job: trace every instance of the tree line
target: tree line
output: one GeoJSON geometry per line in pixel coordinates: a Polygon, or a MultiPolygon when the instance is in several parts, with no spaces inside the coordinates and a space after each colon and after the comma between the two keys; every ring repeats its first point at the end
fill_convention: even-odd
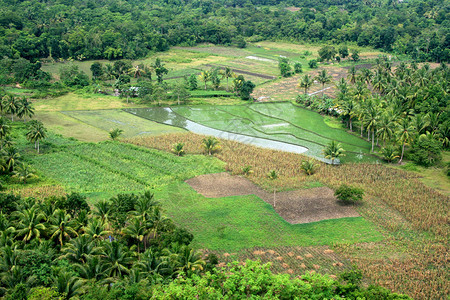
{"type": "Polygon", "coordinates": [[[293,0],[274,1],[260,0],[245,1],[239,0],[208,0],[140,1],[134,0],[125,2],[117,0],[107,2],[91,1],[60,0],[44,3],[37,1],[26,2],[2,0],[0,14],[0,57],[25,58],[33,62],[43,58],[56,60],[73,59],[134,59],[147,56],[151,53],[165,50],[174,45],[190,46],[206,42],[221,45],[232,45],[244,48],[247,40],[251,42],[269,39],[296,42],[328,42],[332,44],[351,43],[410,55],[415,59],[441,62],[450,60],[449,0],[412,0],[408,1],[386,0],[317,1],[293,0]],[[293,11],[285,8],[290,6],[299,7],[293,11]]]}

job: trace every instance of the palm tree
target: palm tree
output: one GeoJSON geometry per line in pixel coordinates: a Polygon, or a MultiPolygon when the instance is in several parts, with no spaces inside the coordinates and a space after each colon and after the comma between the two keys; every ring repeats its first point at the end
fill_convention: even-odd
{"type": "Polygon", "coordinates": [[[402,149],[401,156],[399,161],[399,165],[402,162],[404,154],[405,145],[406,145],[411,141],[412,137],[412,133],[413,133],[415,129],[408,118],[402,118],[398,124],[396,133],[398,137],[398,141],[402,144],[402,149]]]}
{"type": "Polygon", "coordinates": [[[330,143],[323,151],[325,158],[330,159],[331,159],[331,164],[334,165],[334,160],[337,159],[342,156],[345,156],[344,151],[345,151],[341,146],[341,144],[333,140],[330,143]]]}
{"type": "Polygon", "coordinates": [[[82,229],[85,235],[90,238],[94,240],[97,240],[101,238],[110,234],[112,233],[106,229],[106,226],[103,220],[99,218],[91,218],[86,226],[82,229]]]}
{"type": "Polygon", "coordinates": [[[72,272],[65,271],[65,269],[61,269],[57,274],[57,275],[53,277],[53,285],[58,293],[64,295],[65,299],[70,299],[80,294],[81,293],[81,289],[83,285],[83,281],[80,279],[74,276],[72,272]]]}
{"type": "Polygon", "coordinates": [[[199,79],[204,82],[205,88],[206,91],[207,87],[207,83],[210,79],[211,75],[209,71],[205,70],[204,72],[203,70],[199,76],[199,79]]]}
{"type": "Polygon", "coordinates": [[[355,102],[352,98],[353,97],[346,97],[344,98],[343,98],[339,107],[339,108],[341,111],[341,115],[350,117],[349,118],[349,124],[350,131],[354,131],[352,129],[353,122],[353,118],[356,114],[357,106],[355,102]]]}
{"type": "MultiPolygon", "coordinates": [[[[128,221],[128,225],[122,231],[125,237],[130,239],[134,241],[137,246],[138,253],[140,253],[140,245],[144,240],[145,236],[150,232],[150,230],[146,225],[143,218],[141,217],[130,217],[132,218],[128,221]]],[[[144,251],[146,247],[144,242],[144,244],[144,251]]]]}
{"type": "Polygon", "coordinates": [[[19,160],[21,156],[16,149],[17,148],[11,147],[9,147],[5,149],[2,149],[1,155],[2,155],[3,170],[11,172],[14,171],[14,167],[19,163],[19,160]]]}
{"type": "Polygon", "coordinates": [[[175,145],[174,143],[172,150],[177,156],[182,156],[184,152],[183,146],[184,148],[184,143],[176,143],[175,145]]]}
{"type": "Polygon", "coordinates": [[[383,142],[383,147],[385,146],[386,142],[387,141],[391,139],[394,135],[395,128],[396,124],[396,122],[395,118],[393,118],[391,113],[387,112],[388,113],[383,113],[380,118],[378,124],[377,136],[380,137],[383,142]]]}
{"type": "Polygon", "coordinates": [[[100,248],[95,245],[94,241],[85,235],[81,236],[71,240],[62,251],[65,254],[61,257],[67,258],[70,262],[77,263],[83,264],[87,262],[88,257],[98,254],[100,252],[100,248]]]}
{"type": "Polygon", "coordinates": [[[299,83],[299,87],[304,88],[305,91],[304,94],[307,95],[308,89],[312,86],[314,82],[311,76],[307,74],[305,74],[301,79],[299,83]]]}
{"type": "Polygon", "coordinates": [[[322,98],[324,94],[324,85],[331,82],[332,78],[332,76],[328,74],[326,70],[322,70],[315,78],[316,80],[322,84],[322,98]]]}
{"type": "Polygon", "coordinates": [[[0,117],[0,139],[2,139],[8,135],[10,130],[10,126],[6,118],[0,117]]]}
{"type": "Polygon", "coordinates": [[[397,152],[393,146],[389,145],[389,146],[382,148],[382,153],[383,157],[386,161],[390,163],[394,160],[399,157],[397,154],[397,152]]]}
{"type": "Polygon", "coordinates": [[[195,251],[190,246],[184,246],[181,250],[178,256],[178,263],[177,272],[184,272],[187,276],[191,276],[193,273],[204,270],[206,263],[201,257],[201,253],[195,251]]]}
{"type": "Polygon", "coordinates": [[[132,261],[132,258],[128,252],[126,247],[116,241],[111,241],[113,242],[108,242],[104,244],[104,249],[102,252],[101,256],[105,266],[105,270],[106,274],[110,277],[120,277],[125,274],[129,273],[129,267],[132,261]]]}
{"type": "Polygon", "coordinates": [[[348,76],[346,77],[348,77],[350,82],[353,84],[356,82],[357,72],[356,68],[354,67],[356,66],[352,66],[349,70],[348,72],[348,76]]]}
{"type": "Polygon", "coordinates": [[[205,148],[205,149],[209,155],[212,155],[213,152],[219,148],[219,141],[214,137],[208,137],[203,139],[203,144],[205,148]]]}
{"type": "Polygon", "coordinates": [[[41,234],[46,230],[45,224],[41,223],[45,218],[44,214],[38,211],[37,207],[31,207],[31,208],[20,211],[14,213],[18,221],[16,228],[16,236],[23,237],[23,241],[26,243],[34,238],[40,239],[41,234]]]}
{"type": "Polygon", "coordinates": [[[100,284],[103,283],[109,283],[102,279],[108,276],[105,271],[105,266],[101,260],[100,256],[94,255],[96,256],[86,256],[86,263],[78,263],[74,264],[75,269],[82,279],[91,280],[100,284]]]}
{"type": "Polygon", "coordinates": [[[370,84],[373,76],[373,74],[371,70],[366,68],[363,68],[361,71],[361,77],[363,80],[364,81],[368,84],[370,84]]]}
{"type": "Polygon", "coordinates": [[[24,183],[22,184],[26,184],[27,179],[31,179],[37,177],[33,172],[34,172],[30,165],[23,163],[17,167],[13,172],[13,177],[17,178],[18,179],[24,183]]]}
{"type": "MultiPolygon", "coordinates": [[[[278,177],[278,175],[276,171],[275,170],[271,170],[267,176],[273,183],[278,177]]],[[[273,186],[273,195],[274,209],[276,206],[276,189],[274,184],[273,186]]]]}
{"type": "Polygon", "coordinates": [[[17,112],[17,116],[20,118],[23,118],[24,123],[25,121],[26,116],[27,117],[31,118],[34,114],[34,110],[32,107],[30,102],[24,97],[20,100],[17,112]]]}
{"type": "Polygon", "coordinates": [[[70,239],[73,236],[78,236],[77,231],[73,227],[73,221],[71,220],[71,216],[64,211],[57,209],[54,213],[50,220],[51,225],[49,227],[49,234],[51,234],[50,239],[52,240],[56,238],[59,242],[62,248],[66,239],[70,239]]]}
{"type": "Polygon", "coordinates": [[[307,160],[303,161],[302,161],[301,165],[301,169],[308,175],[313,175],[315,172],[317,168],[317,166],[314,161],[315,160],[311,160],[305,161],[307,160]]]}
{"type": "Polygon", "coordinates": [[[37,149],[37,153],[39,154],[40,144],[39,146],[40,140],[45,139],[47,135],[47,131],[46,129],[40,121],[31,121],[30,124],[28,132],[26,133],[26,137],[30,142],[34,142],[35,144],[35,148],[37,149]]]}
{"type": "Polygon", "coordinates": [[[108,201],[104,200],[102,200],[94,204],[95,209],[94,214],[95,215],[99,216],[103,222],[108,222],[109,218],[109,215],[111,211],[111,205],[108,201]]]}
{"type": "Polygon", "coordinates": [[[222,78],[226,78],[227,82],[227,85],[226,90],[229,91],[229,78],[235,77],[233,76],[235,75],[234,72],[230,69],[232,68],[227,67],[226,66],[224,70],[222,70],[221,75],[222,73],[222,78]]]}
{"type": "Polygon", "coordinates": [[[16,114],[19,107],[19,103],[18,99],[15,96],[11,95],[7,95],[3,97],[2,102],[2,106],[3,108],[6,112],[7,113],[11,114],[11,121],[14,121],[14,114],[16,114]]]}
{"type": "Polygon", "coordinates": [[[109,132],[110,137],[114,142],[123,132],[123,130],[118,128],[116,128],[114,129],[109,132]]]}
{"type": "Polygon", "coordinates": [[[366,113],[364,119],[368,132],[372,131],[372,145],[371,152],[375,151],[374,150],[375,132],[377,128],[379,117],[378,107],[372,102],[374,101],[369,101],[367,106],[366,107],[366,113]]]}
{"type": "Polygon", "coordinates": [[[156,206],[150,218],[150,220],[148,220],[148,225],[152,232],[152,238],[156,238],[157,237],[159,232],[163,231],[172,227],[174,225],[173,224],[172,220],[162,215],[160,208],[156,206]]]}

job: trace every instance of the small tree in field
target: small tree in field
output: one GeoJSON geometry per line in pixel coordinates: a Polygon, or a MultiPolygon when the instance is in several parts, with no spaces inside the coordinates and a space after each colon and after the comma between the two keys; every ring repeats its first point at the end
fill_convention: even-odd
{"type": "Polygon", "coordinates": [[[114,129],[109,132],[110,137],[112,140],[116,140],[123,132],[124,131],[118,128],[116,128],[114,129]]]}
{"type": "MultiPolygon", "coordinates": [[[[267,176],[272,182],[278,178],[278,176],[275,170],[271,170],[267,176]]],[[[276,206],[276,193],[275,184],[273,187],[273,197],[274,209],[276,206]]]]}
{"type": "Polygon", "coordinates": [[[301,169],[308,175],[312,175],[316,172],[317,168],[317,164],[315,164],[313,160],[308,160],[310,161],[302,161],[301,165],[301,169]]]}
{"type": "Polygon", "coordinates": [[[215,137],[208,137],[204,139],[203,138],[203,143],[206,151],[209,155],[213,155],[211,154],[218,149],[219,145],[218,146],[219,142],[215,137]]]}
{"type": "Polygon", "coordinates": [[[350,186],[343,184],[335,191],[335,195],[337,198],[339,200],[346,205],[357,204],[362,202],[364,194],[363,190],[359,188],[350,186]]]}
{"type": "Polygon", "coordinates": [[[180,143],[182,142],[178,143],[177,143],[173,145],[172,151],[178,156],[182,156],[184,152],[183,146],[184,148],[184,143],[180,143]]]}
{"type": "Polygon", "coordinates": [[[331,159],[331,163],[333,166],[335,159],[336,159],[342,156],[345,156],[343,147],[342,149],[341,146],[341,144],[333,140],[330,143],[323,151],[325,158],[330,159],[331,159]]]}

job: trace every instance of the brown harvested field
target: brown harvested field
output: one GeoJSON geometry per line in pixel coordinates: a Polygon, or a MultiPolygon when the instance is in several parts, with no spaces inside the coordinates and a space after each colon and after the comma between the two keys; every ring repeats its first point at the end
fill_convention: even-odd
{"type": "MultiPolygon", "coordinates": [[[[359,213],[353,208],[355,207],[339,205],[333,191],[327,187],[317,187],[319,188],[303,189],[277,193],[275,197],[276,201],[275,211],[285,220],[292,224],[298,224],[314,222],[330,219],[334,219],[346,217],[360,217],[359,213]]],[[[201,175],[186,181],[191,187],[204,196],[210,198],[254,194],[269,204],[274,205],[274,201],[273,194],[265,191],[246,178],[239,176],[234,176],[225,172],[220,173],[201,175]]]]}

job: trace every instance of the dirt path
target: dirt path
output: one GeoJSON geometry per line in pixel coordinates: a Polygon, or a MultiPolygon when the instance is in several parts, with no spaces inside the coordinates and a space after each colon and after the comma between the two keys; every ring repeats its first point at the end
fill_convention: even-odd
{"type": "MultiPolygon", "coordinates": [[[[276,205],[275,210],[283,219],[292,224],[297,224],[315,222],[328,219],[334,219],[346,217],[358,217],[360,216],[354,208],[349,206],[342,206],[337,203],[333,190],[327,187],[320,187],[318,188],[306,189],[284,192],[278,192],[276,195],[276,205]]],[[[225,172],[219,173],[202,175],[185,181],[199,193],[206,197],[211,198],[244,195],[255,195],[273,206],[273,194],[266,192],[246,178],[238,176],[233,176],[225,172]]]]}

